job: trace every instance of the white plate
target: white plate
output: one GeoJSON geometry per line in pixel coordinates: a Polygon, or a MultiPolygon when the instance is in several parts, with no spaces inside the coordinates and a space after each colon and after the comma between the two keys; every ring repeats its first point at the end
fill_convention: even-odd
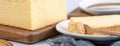
{"type": "Polygon", "coordinates": [[[56,27],[57,31],[63,34],[74,37],[78,39],[82,38],[83,39],[93,40],[98,41],[107,41],[120,39],[120,37],[114,36],[101,36],[95,35],[97,36],[89,35],[77,34],[68,32],[68,26],[69,20],[64,20],[66,21],[63,21],[57,24],[56,27]]]}
{"type": "Polygon", "coordinates": [[[95,7],[88,9],[87,8],[92,5],[106,3],[119,3],[120,4],[120,0],[81,0],[79,4],[79,7],[84,11],[95,15],[102,14],[116,14],[120,13],[120,5],[106,5],[108,6],[95,7]]]}

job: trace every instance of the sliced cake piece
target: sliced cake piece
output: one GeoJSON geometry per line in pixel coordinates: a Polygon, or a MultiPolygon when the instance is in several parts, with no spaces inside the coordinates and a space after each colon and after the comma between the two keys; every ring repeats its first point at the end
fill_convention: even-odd
{"type": "Polygon", "coordinates": [[[70,19],[70,23],[68,29],[69,27],[69,32],[81,34],[85,34],[86,33],[85,28],[83,23],[75,22],[71,20],[70,19]],[[79,27],[79,28],[78,29],[78,27],[79,27]]]}
{"type": "Polygon", "coordinates": [[[98,32],[93,31],[91,30],[87,30],[87,28],[85,28],[85,25],[87,25],[93,29],[103,30],[107,30],[120,32],[120,15],[104,15],[102,16],[97,16],[83,17],[72,17],[70,18],[69,29],[68,27],[69,31],[70,32],[75,33],[84,34],[97,35],[106,35],[106,34],[98,32]]]}
{"type": "Polygon", "coordinates": [[[12,26],[21,28],[30,30],[34,30],[45,27],[49,25],[50,25],[58,23],[58,22],[66,19],[66,1],[64,0],[0,0],[0,24],[12,26]]]}

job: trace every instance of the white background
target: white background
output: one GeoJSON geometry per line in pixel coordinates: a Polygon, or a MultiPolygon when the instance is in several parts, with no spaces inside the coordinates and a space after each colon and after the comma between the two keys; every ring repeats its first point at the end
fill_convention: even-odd
{"type": "MultiPolygon", "coordinates": [[[[67,9],[66,7],[67,11],[67,14],[73,10],[77,7],[78,7],[78,2],[79,4],[80,0],[65,0],[67,1],[66,5],[67,3],[67,9]]],[[[34,44],[29,45],[20,43],[14,42],[12,42],[14,46],[42,46],[41,43],[43,42],[41,42],[34,44]]]]}

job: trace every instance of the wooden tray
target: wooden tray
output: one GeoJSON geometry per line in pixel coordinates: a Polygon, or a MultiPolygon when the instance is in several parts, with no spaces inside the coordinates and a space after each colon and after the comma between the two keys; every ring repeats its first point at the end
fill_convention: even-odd
{"type": "Polygon", "coordinates": [[[33,31],[25,30],[26,29],[21,29],[14,27],[4,25],[0,25],[0,38],[10,40],[19,42],[24,43],[35,43],[39,41],[47,38],[55,35],[60,34],[56,31],[55,26],[56,25],[53,25],[43,28],[33,31]]]}
{"type": "Polygon", "coordinates": [[[94,16],[91,14],[87,13],[83,11],[78,7],[79,8],[77,8],[70,13],[68,15],[68,19],[71,17],[81,17],[90,16],[94,16]]]}

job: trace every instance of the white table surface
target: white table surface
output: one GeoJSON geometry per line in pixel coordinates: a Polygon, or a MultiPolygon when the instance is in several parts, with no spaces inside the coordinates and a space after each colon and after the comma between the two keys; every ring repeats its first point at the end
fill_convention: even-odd
{"type": "MultiPolygon", "coordinates": [[[[66,0],[67,2],[67,9],[66,7],[67,11],[67,15],[69,13],[77,7],[78,7],[78,2],[79,4],[80,0],[66,0]]],[[[44,43],[43,42],[39,42],[34,44],[29,44],[31,45],[25,44],[20,43],[9,41],[12,42],[14,46],[39,46],[43,46],[42,44],[44,43]]],[[[45,46],[46,46],[48,45],[44,45],[45,46]]]]}

